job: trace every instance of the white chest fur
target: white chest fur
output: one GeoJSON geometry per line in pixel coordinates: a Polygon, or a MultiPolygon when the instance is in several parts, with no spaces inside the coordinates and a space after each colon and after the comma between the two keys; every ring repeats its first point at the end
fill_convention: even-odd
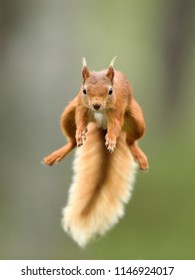
{"type": "Polygon", "coordinates": [[[102,129],[107,129],[107,118],[104,112],[94,112],[94,119],[95,119],[98,126],[99,127],[104,128],[102,129]]]}

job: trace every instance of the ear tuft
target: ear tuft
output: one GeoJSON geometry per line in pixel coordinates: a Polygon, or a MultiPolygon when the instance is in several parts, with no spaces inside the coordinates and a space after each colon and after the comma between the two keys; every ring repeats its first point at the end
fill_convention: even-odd
{"type": "Polygon", "coordinates": [[[112,66],[113,67],[116,59],[117,57],[116,55],[112,60],[110,64],[110,66],[112,66]]]}
{"type": "Polygon", "coordinates": [[[87,66],[86,59],[87,58],[83,57],[82,60],[83,67],[86,66],[87,66]]]}
{"type": "Polygon", "coordinates": [[[86,59],[83,57],[82,61],[83,65],[82,71],[83,83],[83,85],[88,77],[89,79],[90,74],[89,70],[87,66],[86,59]]]}

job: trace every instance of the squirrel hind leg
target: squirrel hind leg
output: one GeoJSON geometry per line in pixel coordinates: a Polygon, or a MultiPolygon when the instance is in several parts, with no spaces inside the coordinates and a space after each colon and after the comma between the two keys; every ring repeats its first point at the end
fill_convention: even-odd
{"type": "Polygon", "coordinates": [[[134,143],[130,145],[130,149],[133,157],[135,161],[139,164],[140,169],[146,171],[149,169],[149,165],[147,157],[141,149],[141,147],[140,149],[136,143],[135,141],[134,143]]]}
{"type": "Polygon", "coordinates": [[[43,158],[42,162],[44,165],[51,166],[55,164],[60,162],[64,157],[76,147],[76,142],[68,142],[68,143],[59,149],[53,152],[47,156],[43,158]]]}

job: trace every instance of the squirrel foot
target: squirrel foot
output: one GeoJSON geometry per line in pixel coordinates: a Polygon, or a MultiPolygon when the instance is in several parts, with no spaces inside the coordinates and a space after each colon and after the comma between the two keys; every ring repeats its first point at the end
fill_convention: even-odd
{"type": "Polygon", "coordinates": [[[52,165],[57,163],[61,161],[63,159],[64,155],[65,154],[63,154],[58,151],[56,151],[52,153],[44,158],[43,157],[42,164],[45,165],[52,166],[52,165]]]}
{"type": "Polygon", "coordinates": [[[105,146],[106,144],[107,150],[111,153],[112,153],[116,147],[116,137],[110,137],[107,133],[105,138],[106,138],[105,146]]]}
{"type": "Polygon", "coordinates": [[[76,138],[77,146],[79,147],[83,145],[83,141],[87,140],[86,139],[87,128],[83,129],[85,130],[81,129],[77,129],[76,134],[76,138]]]}
{"type": "Polygon", "coordinates": [[[134,155],[134,158],[137,163],[138,161],[139,166],[141,170],[146,171],[149,169],[149,166],[147,158],[145,154],[140,155],[142,156],[138,155],[134,155]]]}
{"type": "Polygon", "coordinates": [[[131,145],[130,147],[134,160],[138,163],[141,170],[147,171],[149,169],[149,165],[147,157],[140,148],[136,145],[131,145]]]}
{"type": "Polygon", "coordinates": [[[44,165],[52,166],[52,165],[60,162],[71,150],[75,148],[76,144],[75,140],[73,138],[73,141],[68,142],[68,143],[59,149],[53,152],[47,156],[43,158],[42,163],[44,165]]]}

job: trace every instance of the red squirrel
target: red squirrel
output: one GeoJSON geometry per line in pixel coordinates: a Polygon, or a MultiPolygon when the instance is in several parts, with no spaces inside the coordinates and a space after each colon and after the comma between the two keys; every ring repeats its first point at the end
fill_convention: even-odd
{"type": "Polygon", "coordinates": [[[145,131],[145,123],[142,111],[140,107],[133,97],[133,91],[130,83],[123,73],[113,68],[115,57],[108,68],[99,72],[89,71],[85,58],[83,58],[82,79],[82,85],[78,94],[69,104],[65,109],[61,118],[61,127],[68,141],[66,145],[55,151],[43,159],[44,165],[52,165],[59,162],[73,149],[78,146],[76,157],[74,164],[74,175],[72,184],[70,188],[69,197],[67,205],[63,211],[63,219],[62,223],[64,228],[81,247],[85,246],[89,240],[99,234],[102,235],[117,222],[120,217],[124,214],[124,205],[129,200],[135,175],[136,162],[141,170],[147,170],[149,167],[147,158],[143,151],[138,147],[137,140],[142,137],[145,131]]]}

